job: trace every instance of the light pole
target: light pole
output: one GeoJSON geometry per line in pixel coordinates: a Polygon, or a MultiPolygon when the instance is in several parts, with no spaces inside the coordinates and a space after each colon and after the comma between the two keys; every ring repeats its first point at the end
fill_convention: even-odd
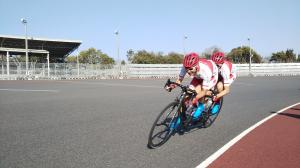
{"type": "Polygon", "coordinates": [[[116,40],[117,54],[117,62],[121,61],[119,59],[119,32],[117,29],[114,33],[116,36],[116,40]]]}
{"type": "Polygon", "coordinates": [[[252,56],[250,42],[250,38],[248,38],[249,46],[249,75],[252,76],[251,68],[252,56]]]}
{"type": "Polygon", "coordinates": [[[188,38],[185,34],[183,37],[183,52],[185,56],[186,52],[185,46],[186,44],[185,45],[186,41],[187,37],[188,38]]]}
{"type": "Polygon", "coordinates": [[[28,46],[27,31],[27,20],[23,18],[22,17],[21,21],[24,25],[25,29],[25,45],[26,59],[26,75],[28,75],[28,46]]]}
{"type": "Polygon", "coordinates": [[[77,75],[79,78],[79,49],[77,47],[77,61],[76,59],[77,63],[77,75]]]}

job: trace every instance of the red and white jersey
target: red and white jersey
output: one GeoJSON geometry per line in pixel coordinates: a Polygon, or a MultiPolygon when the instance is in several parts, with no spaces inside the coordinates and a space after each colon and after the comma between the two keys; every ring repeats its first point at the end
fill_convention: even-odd
{"type": "MultiPolygon", "coordinates": [[[[202,85],[203,88],[206,89],[210,89],[213,87],[214,87],[218,80],[218,69],[215,63],[211,60],[204,59],[200,59],[199,64],[199,69],[194,77],[194,78],[201,79],[203,80],[202,85]]],[[[183,79],[187,72],[187,71],[183,66],[182,68],[179,75],[180,78],[183,79]]]]}
{"type": "Polygon", "coordinates": [[[219,72],[221,76],[223,79],[224,85],[226,86],[230,86],[236,78],[237,69],[235,65],[234,65],[229,61],[225,60],[223,64],[219,69],[219,72]]]}

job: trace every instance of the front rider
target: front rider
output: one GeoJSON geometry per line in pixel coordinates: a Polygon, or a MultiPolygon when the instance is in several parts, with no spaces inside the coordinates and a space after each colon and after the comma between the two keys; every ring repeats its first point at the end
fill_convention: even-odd
{"type": "Polygon", "coordinates": [[[223,52],[216,52],[212,54],[211,58],[216,64],[219,70],[219,79],[217,84],[218,94],[214,97],[214,101],[217,101],[222,97],[226,95],[230,92],[230,86],[236,78],[237,75],[236,74],[237,70],[235,65],[233,65],[230,61],[226,60],[225,61],[225,56],[223,52]]]}
{"type": "MultiPolygon", "coordinates": [[[[187,72],[193,79],[190,83],[190,88],[195,90],[197,93],[196,97],[192,100],[193,105],[197,107],[198,101],[198,100],[206,95],[208,90],[214,87],[216,84],[218,80],[218,69],[214,62],[212,60],[202,59],[199,58],[198,54],[194,53],[190,53],[186,55],[185,56],[183,62],[183,67],[182,67],[178,78],[175,83],[181,84],[187,72]]],[[[170,85],[167,89],[171,88],[172,89],[173,89],[177,86],[173,84],[174,85],[170,85]]]]}

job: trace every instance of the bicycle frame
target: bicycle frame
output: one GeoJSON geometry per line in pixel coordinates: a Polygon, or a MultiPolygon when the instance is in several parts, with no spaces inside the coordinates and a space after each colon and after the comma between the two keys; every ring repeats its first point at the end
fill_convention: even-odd
{"type": "MultiPolygon", "coordinates": [[[[188,99],[188,101],[192,100],[197,94],[195,90],[190,89],[188,86],[184,86],[175,82],[170,81],[170,79],[168,79],[165,85],[165,86],[169,86],[170,84],[174,84],[180,87],[181,89],[181,93],[176,97],[175,101],[177,101],[179,105],[178,106],[177,110],[178,116],[182,119],[180,120],[187,122],[185,123],[190,124],[192,121],[191,116],[188,116],[188,114],[186,114],[186,109],[187,111],[185,104],[185,100],[188,99]],[[186,121],[184,120],[189,119],[186,121]],[[182,108],[183,106],[184,108],[184,109],[182,108]]],[[[204,113],[208,113],[210,111],[212,106],[214,106],[215,102],[212,102],[212,103],[208,109],[206,109],[202,115],[208,115],[204,113]]],[[[212,93],[212,95],[216,95],[218,93],[214,90],[210,89],[210,90],[212,93]]],[[[212,98],[212,96],[206,96],[208,95],[204,96],[207,97],[212,98]]],[[[205,103],[203,104],[206,104],[206,100],[205,103]]],[[[175,117],[174,115],[173,117],[175,117]]],[[[205,118],[204,120],[206,120],[205,118]]],[[[182,125],[182,122],[181,123],[182,125]]]]}

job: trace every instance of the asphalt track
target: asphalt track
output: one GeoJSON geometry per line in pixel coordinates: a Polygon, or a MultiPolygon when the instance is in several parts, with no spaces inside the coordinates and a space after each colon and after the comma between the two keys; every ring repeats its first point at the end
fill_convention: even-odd
{"type": "Polygon", "coordinates": [[[124,168],[141,167],[195,167],[236,136],[248,128],[264,118],[285,107],[300,101],[300,77],[259,77],[251,78],[243,77],[236,80],[232,87],[231,94],[225,98],[223,109],[212,127],[205,129],[198,129],[182,135],[175,134],[163,147],[151,150],[146,147],[149,130],[154,120],[163,107],[172,100],[178,92],[167,93],[161,88],[166,80],[111,80],[89,81],[0,81],[0,167],[24,167],[28,168],[53,167],[120,167],[124,168]]]}
{"type": "MultiPolygon", "coordinates": [[[[258,123],[258,126],[255,125],[253,129],[249,132],[243,137],[237,141],[221,155],[208,166],[211,168],[227,167],[234,168],[241,168],[239,167],[248,168],[258,167],[269,168],[294,168],[299,167],[300,163],[300,140],[300,121],[299,123],[300,115],[300,103],[295,104],[271,115],[262,121],[258,123]]],[[[205,161],[198,167],[207,167],[207,165],[204,166],[205,161]]],[[[214,156],[213,154],[210,158],[214,156]]]]}

